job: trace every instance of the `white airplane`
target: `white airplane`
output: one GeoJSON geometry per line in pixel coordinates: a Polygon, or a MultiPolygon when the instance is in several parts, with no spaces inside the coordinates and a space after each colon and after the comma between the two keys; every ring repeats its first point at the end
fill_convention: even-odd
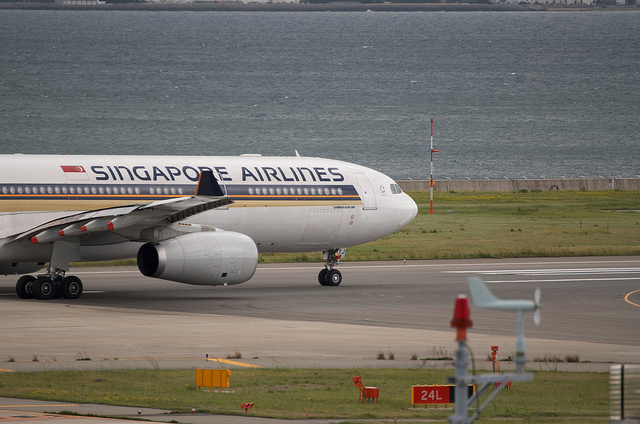
{"type": "Polygon", "coordinates": [[[83,287],[80,278],[66,275],[71,261],[100,261],[137,257],[138,269],[146,276],[197,285],[231,285],[248,281],[256,270],[259,252],[324,252],[325,267],[318,274],[318,281],[324,286],[338,286],[343,278],[335,267],[346,247],[362,244],[393,233],[409,223],[417,215],[417,206],[390,177],[371,169],[342,161],[301,157],[264,157],[257,155],[225,157],[24,155],[0,155],[0,275],[34,273],[49,263],[47,272],[38,276],[24,275],[16,283],[16,293],[22,298],[48,299],[58,295],[72,300],[81,296],[83,287]]]}

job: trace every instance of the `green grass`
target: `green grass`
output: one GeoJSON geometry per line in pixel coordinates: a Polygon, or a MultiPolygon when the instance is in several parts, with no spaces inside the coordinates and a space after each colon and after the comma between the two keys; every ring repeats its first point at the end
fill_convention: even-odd
{"type": "MultiPolygon", "coordinates": [[[[419,214],[407,227],[387,237],[364,245],[349,248],[345,260],[379,260],[524,257],[629,255],[640,255],[640,212],[640,191],[611,191],[598,192],[582,191],[508,192],[472,192],[456,193],[434,192],[434,213],[429,213],[429,192],[413,192],[409,193],[419,206],[419,214]]],[[[278,254],[271,256],[261,254],[261,262],[321,261],[321,254],[278,254]]]]}
{"type": "MultiPolygon", "coordinates": [[[[639,191],[565,191],[514,192],[434,192],[434,213],[430,213],[429,192],[409,192],[420,208],[418,215],[408,226],[391,235],[370,243],[349,248],[343,261],[425,259],[579,256],[640,255],[640,196],[639,191]]],[[[260,262],[322,262],[322,253],[297,254],[260,254],[260,262]]],[[[104,263],[111,265],[135,265],[135,260],[104,263]]]]}
{"type": "MultiPolygon", "coordinates": [[[[61,371],[0,374],[0,396],[84,403],[94,403],[129,406],[137,408],[156,408],[187,412],[194,408],[198,411],[219,414],[246,414],[240,407],[241,403],[252,402],[255,406],[247,414],[256,416],[298,419],[305,418],[305,409],[309,409],[309,418],[340,419],[354,422],[365,419],[389,419],[394,416],[405,419],[444,419],[452,413],[451,409],[413,408],[410,402],[410,386],[418,384],[444,384],[454,370],[408,369],[247,369],[232,370],[230,393],[211,393],[199,390],[195,385],[195,369],[183,370],[137,370],[61,371]],[[358,404],[358,390],[352,382],[352,376],[361,375],[365,385],[380,387],[380,401],[376,404],[358,404]]],[[[513,384],[512,390],[502,392],[482,414],[484,418],[521,418],[526,422],[582,422],[605,423],[608,415],[608,374],[601,373],[535,372],[534,382],[513,384]]]]}

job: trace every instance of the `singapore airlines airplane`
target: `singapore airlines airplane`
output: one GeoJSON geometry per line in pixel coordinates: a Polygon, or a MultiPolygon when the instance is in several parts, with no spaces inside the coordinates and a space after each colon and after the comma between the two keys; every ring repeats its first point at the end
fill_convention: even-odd
{"type": "Polygon", "coordinates": [[[302,157],[263,157],[259,155],[245,155],[236,157],[111,156],[29,155],[0,155],[0,275],[34,273],[49,262],[48,272],[36,276],[26,275],[19,278],[15,289],[20,298],[46,299],[59,295],[72,300],[81,296],[83,288],[81,280],[67,273],[71,261],[99,261],[137,257],[138,269],[146,276],[197,285],[227,285],[244,283],[254,275],[258,261],[258,252],[324,252],[325,267],[319,272],[318,281],[325,286],[338,286],[343,278],[335,267],[347,247],[369,242],[395,232],[410,222],[417,215],[417,206],[392,179],[374,170],[342,161],[302,157]]]}

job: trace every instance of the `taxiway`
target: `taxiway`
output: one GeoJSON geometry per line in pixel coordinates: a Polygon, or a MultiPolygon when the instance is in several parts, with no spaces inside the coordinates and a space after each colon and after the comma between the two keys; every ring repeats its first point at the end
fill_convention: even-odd
{"type": "MultiPolygon", "coordinates": [[[[243,362],[261,366],[345,367],[360,366],[418,366],[417,362],[408,360],[414,352],[420,359],[442,351],[452,355],[456,345],[450,323],[456,295],[468,293],[467,275],[480,275],[497,295],[504,298],[531,298],[536,287],[542,288],[542,325],[535,327],[530,316],[526,317],[527,354],[531,358],[578,355],[583,362],[640,362],[640,261],[639,257],[592,257],[483,260],[409,261],[358,263],[348,262],[339,265],[344,278],[340,287],[321,287],[315,279],[321,264],[280,264],[260,265],[253,279],[240,286],[214,287],[192,286],[145,278],[133,267],[71,269],[84,282],[85,292],[79,300],[54,299],[45,301],[19,299],[14,292],[16,276],[0,276],[0,368],[11,370],[112,367],[190,367],[203,362],[204,358],[241,354],[243,362]],[[375,360],[379,352],[394,352],[395,361],[375,360]]],[[[516,331],[515,316],[505,312],[483,310],[471,307],[473,326],[468,337],[477,357],[486,357],[492,345],[499,345],[502,356],[512,355],[516,331]]]]}

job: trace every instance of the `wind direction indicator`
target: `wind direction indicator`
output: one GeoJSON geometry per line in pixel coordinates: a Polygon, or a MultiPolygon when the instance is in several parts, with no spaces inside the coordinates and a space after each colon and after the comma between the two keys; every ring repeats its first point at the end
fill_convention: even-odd
{"type": "Polygon", "coordinates": [[[518,331],[515,348],[516,348],[516,356],[517,372],[524,372],[524,365],[526,361],[525,354],[524,323],[524,311],[534,311],[533,321],[537,327],[541,322],[540,310],[541,291],[538,287],[534,293],[534,300],[507,300],[499,299],[492,294],[484,282],[478,277],[469,277],[468,283],[472,299],[474,306],[487,309],[512,311],[517,312],[518,324],[518,331]]]}
{"type": "Polygon", "coordinates": [[[516,373],[480,375],[468,375],[467,370],[469,363],[467,350],[466,331],[472,324],[468,307],[468,302],[465,296],[458,296],[451,326],[457,328],[457,337],[458,347],[455,353],[455,376],[449,380],[455,384],[455,412],[448,421],[452,424],[471,424],[503,388],[508,386],[510,382],[524,382],[533,380],[533,375],[525,372],[525,365],[527,361],[525,354],[524,327],[523,317],[525,311],[534,311],[534,323],[539,326],[540,320],[540,289],[536,290],[533,300],[508,300],[500,299],[494,296],[482,280],[477,277],[469,277],[468,282],[473,304],[478,307],[498,310],[515,311],[518,315],[518,334],[516,342],[516,373]],[[479,400],[480,396],[490,387],[494,387],[493,391],[471,416],[468,412],[468,407],[479,400]],[[474,395],[467,400],[464,389],[470,384],[481,385],[474,395]]]}

